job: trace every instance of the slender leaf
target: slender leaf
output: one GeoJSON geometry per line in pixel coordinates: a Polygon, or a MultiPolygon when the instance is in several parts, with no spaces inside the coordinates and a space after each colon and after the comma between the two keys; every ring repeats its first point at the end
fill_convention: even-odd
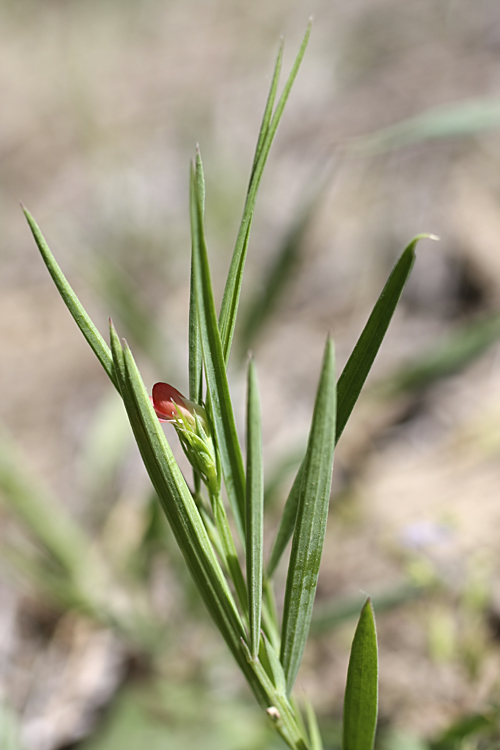
{"type": "Polygon", "coordinates": [[[284,48],[284,39],[282,36],[280,43],[274,69],[269,92],[262,120],[256,147],[254,157],[251,174],[252,178],[259,162],[260,155],[268,133],[274,107],[281,70],[284,48]]]}
{"type": "Polygon", "coordinates": [[[415,237],[406,248],[393,269],[381,293],[365,327],[359,338],[351,355],[338,381],[337,441],[339,439],[350,416],[371,368],[386,333],[404,287],[408,279],[415,260],[415,248],[418,241],[425,238],[436,239],[433,235],[422,234],[415,237]]]}
{"type": "Polygon", "coordinates": [[[23,210],[43,260],[63,300],[72,316],[106,372],[112,383],[117,387],[112,358],[109,348],[83,307],[78,298],[69,284],[51,252],[38,226],[29,211],[23,206],[23,210]]]}
{"type": "Polygon", "coordinates": [[[222,350],[213,297],[203,223],[203,211],[197,173],[201,168],[201,158],[198,150],[195,170],[191,174],[191,194],[193,237],[193,255],[194,287],[208,391],[217,444],[220,454],[226,489],[238,530],[242,539],[244,538],[245,505],[245,481],[242,456],[237,434],[222,350]]]}
{"type": "Polygon", "coordinates": [[[300,665],[308,634],[326,529],[329,503],[335,441],[336,396],[334,351],[332,341],[328,340],[326,345],[320,382],[318,388],[306,456],[304,461],[295,528],[286,585],[282,630],[281,659],[286,676],[288,695],[291,691],[300,665]]]}
{"type": "Polygon", "coordinates": [[[249,665],[241,648],[241,639],[244,635],[244,628],[207,534],[205,527],[190,492],[164,435],[130,351],[127,346],[123,349],[114,330],[111,325],[111,347],[118,379],[131,425],[146,468],[188,567],[208,610],[252,688],[259,702],[266,705],[266,698],[249,665]]]}
{"type": "MultiPolygon", "coordinates": [[[[194,242],[194,238],[196,235],[196,227],[194,224],[196,217],[196,206],[191,206],[190,214],[191,216],[191,232],[192,240],[191,263],[190,286],[189,321],[189,399],[201,405],[202,401],[202,370],[203,364],[200,329],[197,310],[194,277],[194,255],[195,251],[194,242]]],[[[205,207],[205,184],[201,159],[198,168],[196,171],[197,191],[200,197],[200,202],[203,215],[205,207]]],[[[194,191],[191,191],[191,203],[194,198],[194,191]]]]}
{"type": "Polygon", "coordinates": [[[250,648],[253,658],[257,659],[259,648],[262,598],[263,558],[263,477],[262,454],[262,437],[260,407],[257,380],[254,362],[250,360],[248,371],[247,422],[247,461],[246,484],[246,559],[248,590],[248,608],[249,616],[250,648]]]}
{"type": "Polygon", "coordinates": [[[372,750],[375,736],[378,707],[378,652],[374,616],[370,600],[368,599],[362,610],[353,641],[350,656],[344,702],[343,731],[343,750],[372,750]]]}
{"type": "Polygon", "coordinates": [[[274,101],[275,89],[278,80],[281,57],[281,49],[279,54],[271,87],[271,91],[266,108],[259,138],[242,218],[225,286],[219,318],[219,323],[224,359],[227,367],[231,348],[238,308],[246,256],[258,190],[264,169],[276,131],[305,52],[311,31],[311,22],[308,27],[290,74],[275,110],[266,128],[266,124],[269,116],[269,103],[274,101]]]}
{"type": "Polygon", "coordinates": [[[323,750],[323,744],[315,712],[310,700],[306,700],[305,705],[307,721],[309,733],[311,750],[323,750]]]}
{"type": "MultiPolygon", "coordinates": [[[[415,247],[418,240],[426,237],[433,238],[433,235],[419,235],[408,245],[393,269],[378,299],[366,325],[339,379],[337,387],[337,408],[336,441],[340,438],[362,389],[385,335],[404,287],[412,269],[415,258],[415,247]]],[[[303,469],[303,462],[298,471],[286,503],[267,569],[268,577],[273,574],[293,533],[303,469]]]]}

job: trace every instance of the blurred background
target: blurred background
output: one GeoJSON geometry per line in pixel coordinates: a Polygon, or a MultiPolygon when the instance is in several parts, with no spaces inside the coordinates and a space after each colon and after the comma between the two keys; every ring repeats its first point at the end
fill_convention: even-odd
{"type": "MultiPolygon", "coordinates": [[[[305,444],[326,331],[336,339],[339,368],[343,367],[397,257],[415,233],[432,232],[442,241],[419,243],[416,265],[372,374],[338,448],[331,511],[312,637],[298,681],[317,709],[327,748],[337,748],[349,647],[364,592],[374,596],[380,646],[380,749],[412,750],[498,747],[500,680],[500,11],[497,0],[284,0],[244,2],[233,0],[0,0],[0,217],[2,229],[0,261],[0,746],[9,750],[124,750],[197,747],[239,750],[284,747],[265,723],[198,600],[169,533],[158,512],[116,394],[70,318],[43,266],[19,206],[19,199],[31,210],[70,281],[104,336],[109,314],[135,353],[148,386],[161,379],[186,392],[189,258],[188,169],[197,142],[202,147],[207,185],[207,230],[214,284],[220,298],[235,237],[280,35],[286,33],[284,76],[288,73],[311,13],[315,18],[311,40],[270,157],[254,222],[239,323],[230,374],[240,427],[243,423],[244,369],[248,349],[255,352],[263,401],[269,542],[305,444]]],[[[282,565],[276,589],[283,588],[286,567],[282,565]]]]}

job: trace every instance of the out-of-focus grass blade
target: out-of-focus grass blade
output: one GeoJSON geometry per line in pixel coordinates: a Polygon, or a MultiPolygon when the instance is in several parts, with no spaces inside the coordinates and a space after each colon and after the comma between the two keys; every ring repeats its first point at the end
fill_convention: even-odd
{"type": "Polygon", "coordinates": [[[203,209],[197,174],[201,168],[201,158],[198,150],[195,169],[191,171],[191,196],[193,236],[193,256],[194,288],[208,391],[217,444],[220,454],[226,489],[238,530],[242,539],[244,538],[245,511],[245,480],[242,457],[236,429],[214,303],[203,223],[203,209]]]}
{"type": "MultiPolygon", "coordinates": [[[[85,439],[78,465],[78,474],[82,477],[82,482],[88,496],[92,498],[102,498],[103,492],[108,493],[111,479],[124,459],[132,442],[132,437],[127,427],[127,418],[123,410],[121,400],[114,391],[109,391],[98,406],[85,439]]],[[[107,506],[106,515],[111,508],[107,506]]]]}
{"type": "Polygon", "coordinates": [[[316,178],[314,185],[280,247],[272,264],[265,276],[261,290],[254,298],[245,313],[241,326],[241,331],[238,343],[240,354],[244,354],[252,347],[253,343],[272,315],[289,282],[293,277],[301,260],[301,256],[304,245],[304,237],[318,205],[319,200],[324,190],[327,178],[320,180],[316,178]]]}
{"type": "Polygon", "coordinates": [[[256,372],[254,362],[250,360],[248,371],[247,422],[247,461],[246,484],[246,563],[247,573],[250,649],[253,658],[257,659],[259,649],[262,597],[263,555],[263,477],[262,454],[262,437],[260,407],[256,372]]]}
{"type": "Polygon", "coordinates": [[[273,507],[275,502],[275,497],[281,486],[288,478],[294,470],[297,470],[303,459],[305,452],[305,448],[303,445],[300,450],[291,451],[280,460],[279,458],[270,469],[269,474],[266,478],[264,490],[264,505],[266,508],[273,507]]]}
{"type": "Polygon", "coordinates": [[[98,255],[96,251],[93,256],[93,263],[90,269],[85,269],[85,275],[94,289],[98,291],[102,299],[105,299],[114,320],[118,318],[126,333],[127,339],[142,352],[146,353],[151,361],[161,370],[169,369],[169,380],[175,380],[178,373],[177,363],[169,354],[170,349],[165,330],[160,328],[156,319],[153,308],[148,306],[147,301],[141,298],[137,283],[130,273],[109,257],[103,251],[98,255]]]}
{"type": "Polygon", "coordinates": [[[396,124],[353,140],[346,147],[348,152],[362,155],[378,154],[398,149],[416,143],[431,140],[472,135],[483,131],[500,128],[500,98],[496,97],[486,98],[470,99],[434,108],[396,124]]]}
{"type": "Polygon", "coordinates": [[[404,251],[392,271],[375,305],[367,323],[359,338],[351,355],[339,379],[337,388],[338,400],[337,423],[337,440],[339,439],[350,416],[378,352],[388,328],[404,287],[408,279],[415,260],[415,248],[418,241],[425,238],[436,239],[431,235],[423,234],[415,237],[404,251]]]}
{"type": "Polygon", "coordinates": [[[305,705],[309,737],[310,739],[310,746],[311,750],[323,750],[323,744],[319,728],[315,711],[310,701],[306,698],[305,705]]]}
{"type": "Polygon", "coordinates": [[[298,471],[284,507],[280,523],[267,568],[267,573],[268,577],[272,577],[287,545],[293,534],[296,518],[302,480],[303,463],[298,471]]]}
{"type": "Polygon", "coordinates": [[[79,580],[81,570],[87,565],[90,549],[89,540],[79,527],[66,513],[64,508],[41,487],[40,482],[30,476],[25,460],[18,452],[12,441],[3,432],[0,436],[0,490],[4,501],[10,509],[22,522],[24,527],[71,576],[79,580]]]}
{"type": "Polygon", "coordinates": [[[344,701],[343,730],[343,750],[372,750],[374,741],[377,720],[378,706],[378,652],[374,616],[369,598],[361,612],[352,645],[349,663],[344,701]]]}
{"type": "MultiPolygon", "coordinates": [[[[487,735],[491,732],[498,731],[500,716],[500,710],[497,706],[487,713],[476,713],[461,717],[444,731],[438,739],[430,742],[430,750],[455,750],[458,748],[464,747],[463,742],[469,737],[482,734],[487,735]]],[[[498,746],[493,745],[491,750],[498,746]]],[[[497,734],[494,739],[498,739],[497,734]]]]}
{"type": "Polygon", "coordinates": [[[274,137],[285,106],[305,52],[312,27],[310,22],[290,74],[272,117],[269,119],[270,104],[274,103],[275,90],[278,80],[282,50],[280,49],[271,87],[271,91],[266,108],[259,138],[242,218],[228,274],[223,296],[219,318],[219,323],[223,354],[226,365],[229,359],[239,303],[244,268],[250,233],[259,185],[274,137]]]}
{"type": "MultiPolygon", "coordinates": [[[[318,635],[338,627],[354,617],[358,616],[359,611],[366,599],[361,593],[359,596],[343,597],[338,597],[328,602],[321,603],[315,608],[311,624],[311,635],[318,635]]],[[[409,580],[370,596],[377,613],[398,607],[419,597],[426,591],[425,587],[414,583],[409,580]]]]}
{"type": "Polygon", "coordinates": [[[415,362],[403,367],[393,375],[377,384],[375,390],[382,395],[392,396],[403,392],[423,390],[436,381],[459,372],[476,359],[492,345],[500,336],[500,316],[496,314],[487,318],[463,325],[426,352],[422,353],[415,362]]]}
{"type": "Polygon", "coordinates": [[[318,388],[306,456],[304,461],[293,541],[287,577],[282,628],[281,661],[286,675],[288,695],[291,691],[301,662],[309,629],[327,523],[335,441],[336,396],[334,351],[332,342],[328,339],[325,351],[320,381],[318,388]]]}
{"type": "Polygon", "coordinates": [[[29,211],[23,207],[24,212],[43,260],[63,300],[72,316],[109,377],[112,383],[117,387],[112,358],[109,348],[78,299],[65,277],[51,252],[38,226],[29,211]]]}

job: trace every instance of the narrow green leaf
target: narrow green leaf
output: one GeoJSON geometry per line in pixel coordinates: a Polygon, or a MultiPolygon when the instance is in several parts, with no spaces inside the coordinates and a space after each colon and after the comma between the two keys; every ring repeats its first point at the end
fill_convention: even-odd
{"type": "Polygon", "coordinates": [[[309,629],[327,523],[335,441],[336,396],[334,350],[332,341],[328,340],[326,345],[321,375],[316,398],[307,451],[303,467],[295,527],[286,585],[282,630],[281,659],[286,675],[288,694],[291,692],[301,661],[309,629]]]}
{"type": "Polygon", "coordinates": [[[282,37],[279,47],[268,96],[262,120],[255,152],[251,175],[252,178],[258,163],[260,155],[267,136],[274,107],[281,69],[284,49],[284,40],[282,37]]]}
{"type": "MultiPolygon", "coordinates": [[[[415,246],[419,239],[426,238],[436,239],[431,235],[416,236],[402,254],[392,271],[381,293],[365,327],[339,379],[337,387],[337,408],[336,441],[340,438],[362,389],[385,335],[404,287],[412,269],[415,258],[415,246]]],[[[268,576],[272,576],[293,533],[303,468],[303,463],[299,469],[285,505],[284,510],[267,569],[268,576]]]]}
{"type": "Polygon", "coordinates": [[[323,744],[319,728],[315,711],[310,701],[306,698],[305,705],[308,729],[310,740],[310,744],[311,750],[323,750],[323,744]]]}
{"type": "Polygon", "coordinates": [[[372,750],[375,736],[378,707],[378,652],[374,616],[369,598],[362,610],[354,637],[351,650],[344,701],[343,732],[343,750],[372,750]]]}
{"type": "Polygon", "coordinates": [[[244,628],[195,503],[165,437],[128,346],[123,349],[112,326],[110,330],[112,352],[118,379],[131,425],[146,468],[188,567],[208,610],[247,679],[259,702],[266,705],[266,698],[251,669],[241,648],[241,639],[244,635],[244,628]]]}
{"type": "Polygon", "coordinates": [[[266,108],[259,138],[242,218],[225,286],[219,318],[219,324],[224,360],[227,366],[229,358],[236,321],[245,263],[254,211],[260,182],[274,137],[305,52],[311,31],[311,22],[308,27],[290,74],[275,110],[267,126],[265,124],[269,115],[269,102],[274,100],[273,88],[277,86],[281,56],[281,49],[278,59],[271,87],[271,91],[266,108]]]}
{"type": "Polygon", "coordinates": [[[339,379],[337,388],[338,398],[337,425],[337,440],[339,439],[350,416],[384,338],[402,292],[411,272],[415,259],[415,248],[418,241],[425,238],[437,239],[431,235],[422,234],[415,237],[407,247],[394,267],[375,305],[371,314],[339,379]]]}
{"type": "Polygon", "coordinates": [[[117,386],[111,353],[107,345],[80,302],[78,298],[69,284],[51,252],[38,226],[29,211],[23,206],[23,210],[43,260],[63,300],[76,323],[115,387],[117,386]]]}
{"type": "Polygon", "coordinates": [[[201,168],[201,156],[197,152],[196,169],[191,171],[191,194],[193,237],[193,249],[194,290],[198,316],[207,385],[217,444],[220,454],[226,489],[237,527],[242,539],[244,539],[245,501],[245,480],[242,457],[236,429],[214,303],[203,223],[203,211],[197,173],[201,168]]]}
{"type": "MultiPolygon", "coordinates": [[[[191,255],[190,293],[189,314],[189,398],[196,403],[202,404],[202,370],[203,364],[200,329],[197,310],[194,277],[194,239],[196,235],[196,227],[194,223],[196,219],[196,206],[190,206],[192,246],[191,255]]],[[[205,187],[202,164],[200,160],[196,170],[197,190],[199,195],[202,212],[204,215],[205,187]]],[[[190,200],[192,204],[194,197],[194,191],[191,191],[190,200]]]]}
{"type": "Polygon", "coordinates": [[[247,461],[246,484],[246,567],[247,571],[250,648],[253,658],[257,658],[259,650],[262,598],[263,556],[263,477],[262,454],[262,438],[260,405],[256,372],[254,362],[250,360],[248,371],[247,421],[247,461]]]}

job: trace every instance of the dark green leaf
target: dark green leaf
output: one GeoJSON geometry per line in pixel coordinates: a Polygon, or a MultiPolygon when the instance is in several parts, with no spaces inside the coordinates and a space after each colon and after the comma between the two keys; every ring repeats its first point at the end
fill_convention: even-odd
{"type": "Polygon", "coordinates": [[[198,151],[196,167],[191,174],[191,194],[193,237],[193,259],[194,293],[197,309],[209,399],[217,444],[220,454],[226,489],[238,530],[242,539],[244,538],[245,501],[245,480],[242,457],[236,429],[226,373],[215,309],[204,232],[202,198],[200,194],[197,172],[201,169],[201,159],[198,151]]]}
{"type": "Polygon", "coordinates": [[[361,612],[351,649],[344,701],[343,732],[343,750],[372,750],[375,736],[378,707],[378,653],[375,623],[371,604],[369,598],[361,612]]]}
{"type": "Polygon", "coordinates": [[[391,273],[378,299],[366,325],[339,379],[338,384],[337,440],[339,439],[350,416],[378,352],[388,328],[404,287],[408,279],[415,260],[415,248],[418,241],[432,236],[423,234],[415,237],[406,248],[391,273]]]}
{"type": "Polygon", "coordinates": [[[333,344],[329,339],[326,346],[320,382],[318,388],[306,456],[303,465],[295,528],[286,585],[282,630],[281,658],[287,681],[287,689],[290,694],[300,665],[309,629],[327,523],[335,441],[336,396],[334,352],[333,344]]]}
{"type": "Polygon", "coordinates": [[[109,348],[93,323],[66,279],[49,248],[38,226],[28,210],[22,207],[43,260],[66,306],[115,387],[117,387],[112,358],[109,348]]]}
{"type": "Polygon", "coordinates": [[[254,362],[250,360],[248,371],[247,422],[247,462],[246,485],[246,566],[247,570],[250,643],[250,648],[253,658],[257,658],[259,649],[262,599],[263,555],[263,477],[262,454],[262,438],[260,406],[256,373],[254,362]]]}

